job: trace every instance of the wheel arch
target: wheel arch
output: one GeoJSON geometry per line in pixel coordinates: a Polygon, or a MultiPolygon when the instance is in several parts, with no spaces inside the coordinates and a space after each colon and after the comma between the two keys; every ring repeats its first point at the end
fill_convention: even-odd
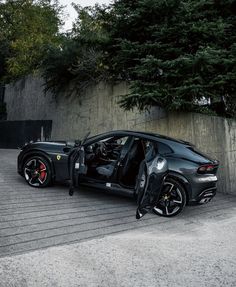
{"type": "Polygon", "coordinates": [[[55,179],[55,168],[52,160],[48,154],[46,152],[38,150],[31,150],[31,151],[25,154],[22,159],[22,170],[24,165],[26,161],[26,160],[33,156],[39,156],[45,158],[48,162],[50,164],[51,170],[52,181],[56,180],[55,179]]]}
{"type": "Polygon", "coordinates": [[[167,179],[169,178],[174,180],[178,182],[183,188],[185,192],[186,196],[186,202],[187,204],[192,196],[192,191],[191,186],[189,182],[183,175],[173,171],[169,171],[169,175],[168,173],[166,180],[167,179]]]}

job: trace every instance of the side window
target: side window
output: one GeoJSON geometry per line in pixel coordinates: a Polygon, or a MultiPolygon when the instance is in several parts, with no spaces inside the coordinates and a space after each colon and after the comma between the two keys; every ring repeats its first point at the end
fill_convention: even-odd
{"type": "Polygon", "coordinates": [[[116,140],[117,144],[120,144],[122,146],[127,142],[128,138],[128,136],[124,136],[126,137],[117,138],[116,140]]]}
{"type": "Polygon", "coordinates": [[[106,150],[109,155],[112,155],[112,159],[115,155],[115,157],[118,157],[120,153],[120,152],[127,142],[129,138],[129,136],[116,136],[114,137],[106,138],[100,141],[93,144],[94,148],[94,151],[101,143],[105,144],[105,146],[106,150]]]}
{"type": "Polygon", "coordinates": [[[158,142],[158,148],[159,152],[161,155],[165,155],[173,153],[172,149],[167,145],[162,143],[158,142]]]}
{"type": "Polygon", "coordinates": [[[110,144],[115,144],[121,146],[123,146],[126,142],[128,138],[128,136],[124,136],[120,137],[113,137],[104,139],[100,142],[104,142],[110,144]]]}

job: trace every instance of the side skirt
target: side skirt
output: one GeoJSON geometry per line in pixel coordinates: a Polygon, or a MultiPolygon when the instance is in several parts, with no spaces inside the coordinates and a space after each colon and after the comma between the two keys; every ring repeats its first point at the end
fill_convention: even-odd
{"type": "Polygon", "coordinates": [[[134,189],[127,189],[122,187],[118,184],[108,182],[104,183],[86,182],[81,182],[80,184],[83,186],[100,189],[105,191],[109,193],[123,195],[121,196],[126,196],[132,198],[133,198],[135,193],[134,189]]]}

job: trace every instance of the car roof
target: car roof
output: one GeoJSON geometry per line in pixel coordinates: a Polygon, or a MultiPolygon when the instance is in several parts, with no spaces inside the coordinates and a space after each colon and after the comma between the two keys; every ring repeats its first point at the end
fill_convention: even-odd
{"type": "Polygon", "coordinates": [[[92,140],[92,141],[94,140],[108,136],[123,135],[127,135],[138,136],[150,139],[151,140],[163,140],[175,142],[180,144],[191,145],[190,143],[182,140],[176,139],[166,136],[155,133],[139,131],[127,130],[114,130],[112,131],[100,134],[94,136],[89,138],[88,141],[92,140]]]}

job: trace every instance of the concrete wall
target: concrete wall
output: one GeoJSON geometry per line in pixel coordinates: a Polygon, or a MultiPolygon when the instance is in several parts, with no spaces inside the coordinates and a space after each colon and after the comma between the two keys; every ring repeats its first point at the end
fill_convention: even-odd
{"type": "Polygon", "coordinates": [[[78,95],[68,93],[58,95],[56,99],[52,94],[43,92],[43,80],[29,76],[28,78],[19,81],[13,85],[6,86],[5,99],[7,106],[8,120],[36,120],[40,119],[49,120],[53,120],[52,135],[52,139],[70,139],[79,138],[85,134],[89,128],[92,134],[94,134],[114,129],[126,129],[136,127],[143,130],[146,120],[155,120],[165,116],[165,113],[158,108],[152,109],[151,113],[140,113],[136,110],[132,112],[124,112],[117,104],[120,95],[125,93],[128,88],[124,83],[113,86],[102,83],[94,87],[89,88],[86,92],[78,95]]]}
{"type": "Polygon", "coordinates": [[[220,160],[221,163],[219,171],[219,190],[226,193],[236,193],[236,121],[193,113],[166,113],[162,110],[158,108],[152,108],[150,112],[138,112],[136,109],[131,112],[124,112],[117,104],[120,95],[124,94],[128,89],[127,85],[123,83],[114,86],[102,83],[94,87],[89,88],[86,92],[77,95],[69,93],[58,95],[56,100],[50,93],[45,94],[43,91],[43,80],[31,76],[26,79],[19,81],[13,85],[8,85],[6,89],[5,100],[7,104],[8,120],[52,120],[52,139],[71,139],[80,138],[89,130],[94,134],[115,129],[130,129],[155,132],[173,137],[178,138],[192,142],[201,150],[220,160]]]}

